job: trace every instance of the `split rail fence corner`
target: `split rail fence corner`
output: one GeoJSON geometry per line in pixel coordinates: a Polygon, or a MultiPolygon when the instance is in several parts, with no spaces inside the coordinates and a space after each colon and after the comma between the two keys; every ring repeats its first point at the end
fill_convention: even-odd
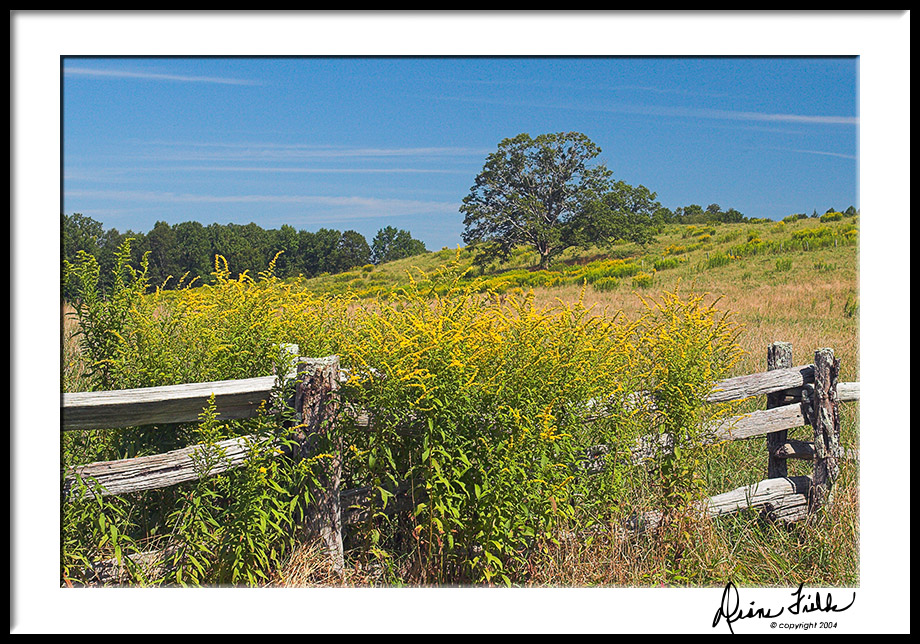
{"type": "MultiPolygon", "coordinates": [[[[839,361],[831,349],[816,350],[813,364],[792,367],[792,345],[777,341],[767,348],[767,372],[735,377],[717,383],[706,402],[717,403],[766,395],[766,409],[723,420],[714,430],[715,440],[741,440],[765,436],[767,448],[766,479],[707,499],[702,510],[712,517],[753,508],[769,519],[788,522],[804,520],[827,502],[840,471],[839,459],[859,456],[855,452],[841,453],[839,403],[859,400],[859,383],[838,383],[839,361]],[[788,476],[788,459],[813,460],[811,476],[788,476]],[[806,440],[789,438],[788,431],[805,426],[812,428],[806,440]]],[[[240,380],[210,382],[114,391],[63,393],[61,409],[62,431],[118,428],[161,423],[195,422],[213,394],[220,421],[257,416],[263,403],[270,403],[280,376],[273,375],[240,380]]],[[[75,497],[67,492],[78,478],[95,481],[97,494],[108,496],[171,486],[199,478],[196,455],[209,446],[197,445],[151,456],[82,465],[63,473],[66,502],[75,497]]],[[[325,420],[334,418],[333,407],[338,404],[334,393],[341,379],[347,378],[347,369],[339,369],[338,358],[298,358],[294,407],[303,428],[297,437],[304,451],[325,431],[325,420]]],[[[341,490],[341,453],[322,474],[326,489],[320,491],[310,527],[324,539],[337,571],[343,570],[342,527],[367,516],[362,507],[372,492],[368,490],[341,490]]],[[[248,451],[248,437],[238,437],[212,445],[223,457],[207,474],[214,475],[244,465],[248,451]]],[[[646,516],[638,523],[647,527],[658,517],[646,516]]],[[[284,345],[289,354],[298,355],[297,345],[284,345]]],[[[366,417],[357,424],[367,424],[366,417]]]]}

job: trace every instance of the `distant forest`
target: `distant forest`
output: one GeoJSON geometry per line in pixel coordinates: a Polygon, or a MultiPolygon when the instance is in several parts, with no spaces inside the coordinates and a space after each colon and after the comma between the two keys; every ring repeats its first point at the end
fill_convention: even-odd
{"type": "MultiPolygon", "coordinates": [[[[311,232],[284,225],[277,229],[264,229],[256,224],[211,224],[207,226],[191,221],[170,225],[160,220],[148,233],[105,229],[101,223],[80,213],[61,214],[61,266],[79,263],[80,251],[91,254],[100,265],[100,284],[106,288],[110,285],[117,250],[127,238],[131,238],[132,265],[139,266],[144,255],[148,253],[148,276],[150,285],[174,290],[185,275],[185,283],[197,278],[196,285],[210,283],[216,254],[225,257],[234,275],[246,271],[255,276],[266,269],[278,252],[283,251],[276,262],[275,274],[282,279],[299,276],[312,277],[325,273],[337,273],[368,264],[378,264],[428,252],[423,242],[412,237],[410,232],[390,226],[379,229],[372,242],[354,230],[341,231],[324,228],[311,232]]],[[[747,217],[733,208],[724,211],[717,203],[704,208],[695,204],[671,210],[656,203],[656,209],[648,217],[648,224],[655,228],[671,223],[684,224],[752,223],[768,220],[747,217]]],[[[62,271],[62,298],[70,300],[78,293],[75,281],[67,279],[67,271],[62,271]]],[[[810,217],[806,213],[796,213],[783,219],[789,221],[810,217]]],[[[851,205],[844,214],[859,213],[851,205]]],[[[832,206],[823,217],[837,212],[832,206]]],[[[816,210],[811,217],[819,217],[816,210]]]]}
{"type": "MultiPolygon", "coordinates": [[[[132,264],[138,267],[144,255],[148,253],[148,275],[150,285],[174,289],[185,274],[185,284],[197,277],[200,285],[210,281],[216,254],[225,257],[234,275],[246,271],[255,276],[266,269],[278,252],[283,251],[276,262],[275,274],[281,278],[342,272],[353,267],[386,262],[427,252],[424,243],[412,237],[409,232],[389,226],[380,229],[371,242],[354,230],[341,231],[323,228],[314,232],[299,230],[287,225],[267,230],[255,224],[211,224],[206,226],[192,221],[171,225],[160,220],[148,233],[120,232],[113,228],[106,231],[101,223],[79,213],[61,216],[61,266],[80,262],[80,250],[95,257],[100,267],[100,280],[105,287],[112,278],[116,252],[126,239],[131,238],[132,264]]],[[[62,298],[71,299],[76,293],[77,286],[62,270],[62,298]]]]}

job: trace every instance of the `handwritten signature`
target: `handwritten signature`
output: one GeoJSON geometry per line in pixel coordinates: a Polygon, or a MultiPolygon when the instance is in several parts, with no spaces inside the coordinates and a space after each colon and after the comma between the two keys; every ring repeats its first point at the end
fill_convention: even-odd
{"type": "Polygon", "coordinates": [[[754,606],[754,602],[749,602],[749,607],[742,609],[740,596],[738,590],[730,580],[724,590],[719,608],[715,614],[712,625],[714,629],[720,622],[724,618],[730,632],[735,633],[732,624],[737,621],[750,618],[766,618],[777,617],[787,612],[792,615],[798,615],[818,611],[827,613],[834,612],[842,612],[850,608],[855,601],[855,591],[848,605],[841,607],[834,602],[831,593],[826,593],[823,597],[820,592],[806,593],[803,589],[804,584],[800,584],[798,588],[792,593],[793,601],[787,605],[774,609],[754,606]]]}

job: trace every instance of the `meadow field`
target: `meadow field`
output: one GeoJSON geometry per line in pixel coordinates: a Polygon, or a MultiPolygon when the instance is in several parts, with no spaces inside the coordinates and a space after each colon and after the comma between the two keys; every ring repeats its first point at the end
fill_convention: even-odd
{"type": "MultiPolygon", "coordinates": [[[[128,585],[377,586],[460,585],[565,586],[723,586],[729,578],[738,586],[859,586],[859,458],[843,460],[832,503],[806,524],[780,525],[749,511],[711,520],[688,512],[694,501],[767,478],[764,437],[699,446],[705,419],[765,408],[763,397],[725,406],[703,406],[706,388],[721,378],[766,371],[766,347],[777,340],[792,343],[794,365],[813,363],[815,350],[829,346],[840,360],[840,382],[859,382],[859,281],[858,216],[828,220],[667,226],[646,246],[629,243],[567,252],[542,271],[536,254],[520,248],[507,264],[476,267],[469,249],[449,249],[333,275],[281,281],[270,274],[235,276],[217,260],[214,285],[148,294],[142,268],[121,263],[114,293],[63,306],[62,379],[64,392],[115,389],[268,375],[281,359],[279,343],[297,343],[303,356],[338,355],[354,376],[343,390],[350,403],[379,413],[374,431],[359,431],[345,420],[346,475],[351,483],[380,490],[383,503],[347,534],[344,575],[335,575],[322,546],[305,538],[298,525],[309,505],[314,459],[292,463],[255,445],[247,467],[170,488],[63,504],[61,585],[97,584],[92,563],[115,558],[127,572],[117,583],[128,585]],[[679,449],[650,463],[623,463],[612,451],[602,476],[578,476],[577,464],[591,444],[625,445],[650,431],[677,436],[679,449]],[[632,512],[666,509],[668,524],[650,534],[624,536],[618,527],[632,512]],[[610,401],[609,418],[586,423],[572,409],[601,396],[610,401]],[[629,406],[629,394],[652,389],[662,392],[655,409],[629,406]],[[409,487],[410,509],[388,514],[384,502],[409,487]],[[142,566],[140,552],[168,552],[157,570],[142,566]],[[404,432],[408,417],[417,431],[404,432]]],[[[205,408],[198,424],[62,433],[62,468],[153,453],[243,435],[277,436],[278,419],[267,413],[251,420],[222,422],[205,408]]],[[[859,453],[859,402],[841,404],[841,444],[854,455],[859,453]]],[[[92,265],[81,268],[85,295],[94,289],[92,265]]],[[[791,461],[790,475],[809,475],[812,463],[791,461]]],[[[809,427],[789,434],[807,440],[809,427]]]]}

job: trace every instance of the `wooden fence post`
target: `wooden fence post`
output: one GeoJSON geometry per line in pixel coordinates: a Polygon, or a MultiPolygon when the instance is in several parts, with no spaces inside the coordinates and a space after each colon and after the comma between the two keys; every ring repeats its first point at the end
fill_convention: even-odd
{"type": "Polygon", "coordinates": [[[840,361],[834,357],[833,349],[826,348],[815,351],[814,378],[814,388],[811,394],[812,412],[810,420],[814,431],[815,463],[810,498],[810,509],[813,511],[829,502],[833,485],[839,474],[839,444],[840,428],[837,387],[840,361]]]}
{"type": "Polygon", "coordinates": [[[339,361],[337,355],[325,358],[303,361],[298,366],[299,380],[295,397],[295,408],[303,421],[296,436],[301,446],[301,456],[306,457],[328,452],[330,458],[319,458],[313,468],[318,482],[312,491],[313,499],[312,508],[306,527],[308,533],[317,534],[322,538],[332,559],[335,572],[340,575],[344,573],[341,503],[342,453],[342,439],[335,427],[339,406],[336,394],[339,381],[339,361]]]}
{"type": "MultiPolygon", "coordinates": [[[[779,478],[784,478],[788,476],[788,469],[786,459],[777,457],[776,453],[785,443],[787,439],[787,429],[767,434],[766,441],[768,453],[768,479],[779,478]]],[[[791,344],[786,342],[775,342],[767,348],[767,371],[784,368],[789,368],[793,366],[791,344]]],[[[785,392],[781,391],[767,395],[767,410],[784,405],[785,392]]]]}

